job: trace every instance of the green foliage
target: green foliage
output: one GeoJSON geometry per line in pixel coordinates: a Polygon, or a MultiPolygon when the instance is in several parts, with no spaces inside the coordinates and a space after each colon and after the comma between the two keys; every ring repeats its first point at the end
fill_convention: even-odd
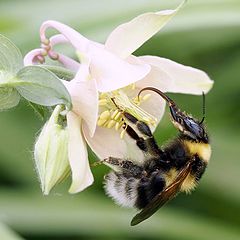
{"type": "MultiPolygon", "coordinates": [[[[240,71],[240,35],[239,31],[240,21],[240,2],[236,0],[211,1],[203,0],[190,0],[168,25],[164,27],[163,31],[148,42],[136,53],[140,55],[152,54],[166,57],[184,64],[203,69],[215,80],[215,85],[206,98],[208,129],[211,135],[213,150],[213,155],[208,169],[196,191],[191,196],[181,195],[167,205],[149,220],[134,228],[128,225],[136,211],[120,208],[104,195],[102,188],[103,175],[108,171],[106,167],[101,166],[93,168],[95,179],[95,184],[87,190],[77,195],[71,196],[66,193],[70,183],[56,188],[56,193],[48,197],[42,197],[31,158],[31,149],[38,130],[43,123],[37,119],[27,105],[23,103],[13,110],[0,112],[0,129],[1,133],[0,146],[0,221],[5,223],[26,239],[32,240],[39,239],[43,240],[50,239],[137,239],[188,240],[227,239],[236,240],[240,238],[240,223],[239,214],[240,210],[239,171],[240,166],[239,157],[240,112],[238,111],[240,99],[239,91],[240,83],[239,79],[240,71]]],[[[95,40],[104,40],[113,28],[119,24],[143,12],[176,7],[179,1],[140,0],[107,1],[77,1],[71,0],[60,2],[56,0],[50,1],[44,0],[40,2],[26,1],[1,1],[0,31],[13,40],[24,53],[39,45],[38,29],[42,21],[49,19],[56,19],[64,22],[79,30],[82,34],[95,40]]],[[[201,97],[171,94],[181,108],[201,118],[201,97]]],[[[176,134],[166,113],[155,134],[160,144],[176,134]]],[[[4,236],[4,229],[0,227],[0,237],[4,236]]],[[[95,158],[91,153],[91,162],[95,158]]]]}
{"type": "Polygon", "coordinates": [[[14,107],[18,104],[20,100],[20,96],[16,89],[9,87],[11,88],[0,88],[0,110],[3,110],[8,109],[14,107]]]}
{"type": "Polygon", "coordinates": [[[39,66],[28,66],[23,68],[17,73],[15,86],[18,91],[23,97],[29,101],[40,105],[47,106],[51,106],[61,104],[65,104],[70,110],[71,106],[71,98],[67,90],[60,80],[56,75],[52,73],[48,70],[39,66]]]}
{"type": "Polygon", "coordinates": [[[5,87],[8,83],[12,79],[14,75],[23,65],[22,56],[18,48],[7,38],[1,35],[0,36],[0,110],[3,110],[14,107],[18,104],[20,100],[20,96],[16,90],[12,87],[5,87]]]}
{"type": "MultiPolygon", "coordinates": [[[[69,110],[71,107],[71,98],[67,90],[58,77],[53,73],[45,68],[38,66],[31,66],[23,67],[23,58],[18,48],[7,38],[1,35],[0,36],[0,104],[0,110],[3,110],[14,107],[19,103],[20,99],[20,95],[29,101],[33,103],[38,104],[44,106],[52,106],[60,104],[64,104],[69,110]]],[[[62,76],[63,72],[60,67],[53,67],[53,69],[57,74],[62,76]]],[[[71,73],[67,72],[66,76],[69,77],[71,73]]]]}
{"type": "Polygon", "coordinates": [[[1,72],[8,72],[14,74],[23,66],[23,63],[22,56],[18,48],[7,38],[1,35],[0,36],[0,68],[1,72]]]}

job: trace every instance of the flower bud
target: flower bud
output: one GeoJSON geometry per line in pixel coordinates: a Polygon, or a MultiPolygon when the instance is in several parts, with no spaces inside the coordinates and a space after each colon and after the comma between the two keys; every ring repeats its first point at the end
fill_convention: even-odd
{"type": "Polygon", "coordinates": [[[61,106],[56,106],[49,120],[45,124],[36,142],[34,151],[34,155],[36,167],[40,180],[42,191],[44,195],[48,195],[50,191],[54,186],[65,178],[69,174],[70,170],[68,158],[68,131],[66,127],[59,123],[59,117],[61,110],[61,106]]]}

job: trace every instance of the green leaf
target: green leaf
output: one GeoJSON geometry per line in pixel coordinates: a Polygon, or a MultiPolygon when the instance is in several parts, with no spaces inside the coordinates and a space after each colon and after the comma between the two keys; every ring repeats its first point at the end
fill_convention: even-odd
{"type": "Polygon", "coordinates": [[[73,79],[75,75],[76,74],[72,71],[66,68],[60,66],[48,65],[42,65],[42,67],[43,67],[54,73],[58,78],[69,81],[73,79]]]}
{"type": "Polygon", "coordinates": [[[23,64],[22,56],[18,48],[7,38],[2,35],[0,35],[0,110],[3,110],[8,109],[14,107],[18,104],[20,100],[20,96],[18,92],[11,86],[13,81],[14,81],[14,76],[18,70],[22,68],[23,64]]]}
{"type": "Polygon", "coordinates": [[[13,88],[0,88],[0,111],[3,110],[5,110],[14,107],[18,104],[20,100],[20,96],[18,92],[13,88]]]}
{"type": "Polygon", "coordinates": [[[47,106],[51,106],[61,104],[65,104],[70,110],[71,106],[71,98],[67,90],[60,80],[57,76],[46,69],[38,66],[28,66],[21,69],[17,74],[14,84],[13,84],[21,95],[27,100],[40,105],[47,106]]]}
{"type": "Polygon", "coordinates": [[[8,72],[12,74],[16,74],[18,70],[22,68],[23,64],[23,58],[18,48],[7,38],[2,35],[0,35],[0,70],[3,70],[8,72]]]}

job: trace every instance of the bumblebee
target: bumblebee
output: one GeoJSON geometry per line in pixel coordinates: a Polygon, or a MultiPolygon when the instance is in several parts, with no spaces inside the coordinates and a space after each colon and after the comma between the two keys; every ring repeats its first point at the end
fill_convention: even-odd
{"type": "Polygon", "coordinates": [[[105,176],[105,192],[118,204],[127,207],[135,207],[141,210],[131,221],[132,226],[138,224],[151,216],[168,201],[172,199],[180,192],[184,192],[189,193],[196,187],[206,168],[211,155],[211,147],[209,143],[209,138],[203,123],[205,117],[200,121],[196,120],[188,114],[181,111],[172,99],[156,88],[150,87],[146,87],[139,92],[150,90],[159,94],[167,103],[169,107],[171,120],[175,128],[179,131],[179,135],[174,139],[165,147],[159,147],[156,142],[148,125],[127,112],[123,112],[126,124],[126,131],[129,136],[136,141],[136,145],[144,154],[145,158],[143,163],[136,163],[128,159],[123,159],[112,157],[103,160],[102,162],[114,170],[105,176]]]}

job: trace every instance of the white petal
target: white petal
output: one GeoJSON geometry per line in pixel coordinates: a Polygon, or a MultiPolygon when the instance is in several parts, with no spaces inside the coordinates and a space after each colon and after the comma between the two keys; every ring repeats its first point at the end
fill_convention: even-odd
{"type": "Polygon", "coordinates": [[[135,141],[134,141],[127,136],[127,133],[123,139],[120,138],[120,131],[115,131],[115,129],[110,129],[101,127],[97,127],[95,133],[93,137],[90,137],[87,129],[83,123],[83,132],[86,140],[88,144],[93,151],[98,157],[98,158],[102,160],[108,157],[116,157],[124,159],[128,158],[134,161],[138,162],[143,160],[143,155],[136,145],[135,141]]]}
{"type": "Polygon", "coordinates": [[[70,87],[68,87],[72,100],[73,105],[73,109],[72,111],[74,112],[85,121],[87,125],[91,136],[93,135],[95,131],[98,114],[98,93],[96,89],[95,83],[92,79],[92,81],[80,82],[72,82],[70,83],[70,87]]]}
{"type": "Polygon", "coordinates": [[[106,48],[107,49],[112,52],[124,59],[130,55],[144,43],[160,30],[176,13],[178,11],[182,4],[175,10],[167,10],[156,12],[151,12],[140,15],[133,19],[129,22],[122,24],[112,31],[107,40],[105,44],[106,48]]]}
{"type": "Polygon", "coordinates": [[[155,68],[159,73],[160,77],[163,73],[163,72],[169,76],[169,78],[165,78],[168,82],[170,77],[172,80],[172,84],[167,85],[166,91],[171,92],[181,93],[196,94],[202,94],[202,91],[206,93],[212,88],[213,82],[204,71],[177,63],[168,59],[152,56],[143,56],[139,58],[149,64],[155,67],[155,68]]]}
{"type": "Polygon", "coordinates": [[[96,79],[98,90],[102,92],[106,92],[121,88],[137,81],[145,77],[149,72],[151,68],[148,64],[132,64],[125,61],[106,50],[92,45],[90,54],[91,58],[90,71],[93,78],[96,79]]]}
{"type": "MultiPolygon", "coordinates": [[[[136,82],[135,85],[136,86],[135,90],[133,90],[129,88],[125,88],[124,91],[129,98],[133,98],[136,97],[141,89],[149,86],[157,88],[164,92],[167,91],[170,86],[172,86],[173,82],[172,78],[165,72],[160,70],[156,67],[152,65],[149,74],[147,74],[145,78],[136,82]]],[[[165,101],[156,94],[152,92],[147,91],[142,93],[142,97],[146,94],[151,94],[151,96],[148,100],[141,102],[141,103],[140,107],[148,113],[150,114],[157,119],[157,123],[156,126],[150,126],[151,130],[154,131],[157,125],[163,116],[163,115],[165,111],[165,105],[166,105],[165,101]]],[[[127,62],[134,63],[140,63],[144,62],[144,57],[142,61],[141,57],[136,57],[132,55],[127,58],[127,62]]]]}
{"type": "Polygon", "coordinates": [[[82,191],[93,183],[93,176],[91,172],[88,160],[88,155],[85,141],[84,140],[82,135],[81,124],[82,126],[81,121],[79,117],[75,114],[73,112],[69,112],[67,115],[67,122],[69,134],[69,142],[68,151],[69,161],[72,173],[72,182],[71,186],[69,190],[70,193],[76,193],[82,191]]]}
{"type": "Polygon", "coordinates": [[[151,70],[147,76],[143,79],[137,82],[136,81],[136,86],[141,89],[148,86],[155,87],[159,89],[164,92],[168,90],[170,86],[174,85],[173,84],[173,80],[165,71],[161,71],[159,68],[152,65],[151,68],[151,70]]]}
{"type": "Polygon", "coordinates": [[[73,110],[72,111],[74,112],[85,121],[87,125],[90,132],[90,134],[92,137],[95,131],[98,114],[98,93],[95,80],[93,79],[89,79],[89,75],[88,66],[87,64],[81,64],[80,68],[75,77],[72,81],[68,82],[64,81],[63,82],[65,86],[68,90],[71,96],[73,106],[73,110]]]}

